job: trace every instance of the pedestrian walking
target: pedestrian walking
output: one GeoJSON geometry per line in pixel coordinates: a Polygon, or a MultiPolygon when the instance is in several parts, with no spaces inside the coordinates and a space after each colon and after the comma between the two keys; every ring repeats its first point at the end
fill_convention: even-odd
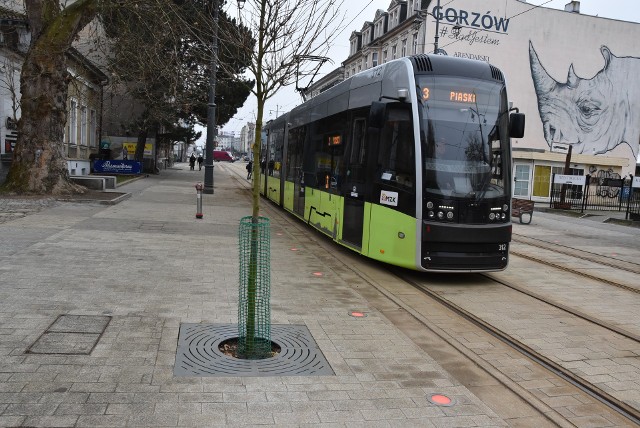
{"type": "Polygon", "coordinates": [[[199,154],[198,158],[197,159],[198,164],[199,168],[200,171],[202,169],[203,159],[204,161],[202,154],[199,154]]]}
{"type": "Polygon", "coordinates": [[[250,160],[247,164],[246,166],[247,172],[247,179],[251,179],[252,177],[253,161],[250,160]]]}
{"type": "Polygon", "coordinates": [[[195,166],[196,158],[194,154],[192,153],[189,159],[190,170],[194,170],[195,166]]]}

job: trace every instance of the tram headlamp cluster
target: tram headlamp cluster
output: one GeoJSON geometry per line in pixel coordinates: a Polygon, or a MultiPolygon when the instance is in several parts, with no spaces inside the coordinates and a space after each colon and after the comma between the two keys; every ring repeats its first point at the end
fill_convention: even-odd
{"type": "Polygon", "coordinates": [[[505,221],[507,218],[507,212],[509,208],[508,204],[503,204],[502,207],[494,207],[490,208],[489,219],[491,221],[505,221]]]}
{"type": "Polygon", "coordinates": [[[453,221],[455,216],[454,213],[454,207],[447,205],[440,205],[436,206],[431,200],[426,203],[426,208],[428,209],[427,216],[430,219],[435,219],[443,221],[453,221]]]}

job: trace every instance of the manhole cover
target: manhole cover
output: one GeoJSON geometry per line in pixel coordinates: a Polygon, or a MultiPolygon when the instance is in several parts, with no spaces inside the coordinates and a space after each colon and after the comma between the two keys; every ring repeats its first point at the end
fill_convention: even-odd
{"type": "Polygon", "coordinates": [[[112,318],[108,316],[68,315],[60,315],[27,350],[26,353],[35,354],[74,354],[87,355],[91,353],[112,318]]]}
{"type": "Polygon", "coordinates": [[[180,328],[174,376],[241,376],[245,377],[290,376],[313,376],[334,375],[333,371],[315,342],[306,326],[294,325],[271,325],[271,340],[281,347],[281,352],[274,357],[260,360],[246,360],[229,357],[221,352],[218,348],[221,342],[238,336],[238,324],[181,324],[180,328]]]}

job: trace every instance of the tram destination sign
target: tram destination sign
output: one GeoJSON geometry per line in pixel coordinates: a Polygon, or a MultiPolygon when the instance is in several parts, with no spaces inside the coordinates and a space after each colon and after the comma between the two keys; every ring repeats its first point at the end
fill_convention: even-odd
{"type": "Polygon", "coordinates": [[[425,85],[422,89],[422,101],[428,101],[432,99],[443,101],[448,101],[454,103],[473,104],[477,104],[477,93],[472,90],[462,90],[458,88],[445,88],[441,87],[435,88],[431,88],[425,85]]]}
{"type": "Polygon", "coordinates": [[[632,187],[635,188],[640,188],[640,177],[634,177],[632,183],[632,187]]]}

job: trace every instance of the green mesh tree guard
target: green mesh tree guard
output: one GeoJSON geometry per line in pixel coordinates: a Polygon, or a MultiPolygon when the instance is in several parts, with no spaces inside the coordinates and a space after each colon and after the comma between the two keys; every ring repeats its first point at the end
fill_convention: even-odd
{"type": "Polygon", "coordinates": [[[239,250],[240,272],[238,319],[238,354],[241,358],[254,359],[266,358],[271,356],[270,286],[270,228],[269,219],[264,217],[258,217],[256,223],[251,215],[241,219],[239,231],[239,250]]]}

